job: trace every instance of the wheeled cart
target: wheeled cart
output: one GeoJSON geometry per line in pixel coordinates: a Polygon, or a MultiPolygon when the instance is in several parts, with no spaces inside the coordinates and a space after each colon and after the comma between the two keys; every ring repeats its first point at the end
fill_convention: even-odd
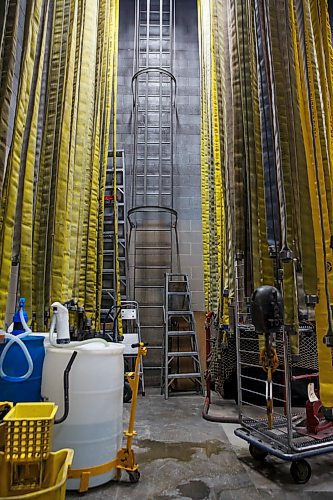
{"type": "Polygon", "coordinates": [[[235,435],[249,443],[249,450],[254,459],[263,460],[269,455],[291,462],[290,473],[295,482],[301,484],[306,483],[311,475],[311,465],[304,459],[333,452],[333,423],[326,420],[321,412],[321,403],[317,396],[318,371],[315,332],[311,325],[304,325],[299,328],[300,349],[298,358],[292,355],[291,342],[291,335],[282,324],[270,337],[270,359],[267,354],[267,338],[258,334],[253,326],[248,305],[250,301],[244,295],[242,286],[243,278],[243,260],[237,259],[235,267],[236,288],[235,305],[235,321],[237,356],[238,402],[240,428],[235,430],[235,435]],[[308,383],[308,394],[299,394],[300,381],[308,383]]]}

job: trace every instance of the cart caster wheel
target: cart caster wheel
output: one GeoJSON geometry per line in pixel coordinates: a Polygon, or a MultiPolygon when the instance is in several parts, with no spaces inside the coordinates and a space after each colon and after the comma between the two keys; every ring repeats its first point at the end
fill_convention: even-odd
{"type": "Polygon", "coordinates": [[[251,455],[255,460],[262,461],[268,456],[268,452],[261,448],[252,444],[250,444],[249,447],[249,451],[251,455]]]}
{"type": "Polygon", "coordinates": [[[136,483],[138,482],[140,478],[140,474],[139,470],[134,470],[136,471],[127,471],[128,473],[129,479],[131,483],[136,483]]]}
{"type": "Polygon", "coordinates": [[[298,460],[300,461],[293,461],[291,464],[290,469],[290,473],[295,483],[300,484],[304,484],[308,482],[311,476],[311,467],[307,461],[303,460],[298,460]]]}
{"type": "Polygon", "coordinates": [[[123,401],[124,403],[128,403],[131,401],[132,397],[132,391],[129,383],[125,381],[124,384],[123,401]]]}

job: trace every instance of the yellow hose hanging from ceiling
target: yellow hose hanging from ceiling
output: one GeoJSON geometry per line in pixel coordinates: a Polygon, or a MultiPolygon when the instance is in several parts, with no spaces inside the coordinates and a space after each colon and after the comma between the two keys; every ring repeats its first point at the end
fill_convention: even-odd
{"type": "Polygon", "coordinates": [[[4,20],[4,35],[2,48],[4,57],[0,57],[0,73],[1,77],[0,92],[0,197],[1,197],[8,156],[7,149],[7,143],[10,113],[10,106],[13,93],[13,79],[16,59],[18,23],[20,8],[20,3],[16,0],[10,0],[8,7],[7,15],[4,20]]]}
{"type": "MultiPolygon", "coordinates": [[[[113,182],[114,224],[114,248],[115,270],[115,282],[116,304],[118,308],[121,306],[121,282],[120,277],[119,254],[118,231],[118,213],[117,190],[117,175],[116,171],[117,159],[116,155],[117,141],[116,135],[117,131],[116,116],[117,118],[117,73],[118,63],[117,65],[118,57],[118,33],[119,11],[119,0],[115,0],[115,19],[114,42],[114,49],[113,53],[114,57],[113,68],[113,182]]],[[[117,326],[118,335],[122,337],[123,333],[123,329],[121,315],[118,315],[117,326]]]]}
{"type": "Polygon", "coordinates": [[[26,162],[24,174],[24,183],[22,205],[21,232],[20,253],[20,292],[22,296],[26,298],[26,308],[29,318],[31,318],[32,308],[32,290],[33,272],[32,261],[33,237],[32,233],[33,227],[33,220],[34,174],[38,120],[38,115],[44,59],[45,49],[45,43],[47,28],[47,22],[44,21],[48,18],[49,4],[47,1],[45,10],[43,31],[40,54],[39,53],[38,71],[34,99],[32,118],[28,139],[26,162]]]}
{"type": "Polygon", "coordinates": [[[99,37],[97,47],[97,58],[96,79],[97,83],[95,105],[95,124],[93,148],[93,163],[91,179],[88,224],[88,236],[86,252],[87,252],[85,289],[85,311],[88,317],[92,319],[92,327],[99,326],[99,317],[96,313],[97,273],[98,258],[97,254],[98,232],[98,214],[99,192],[100,167],[101,149],[101,137],[103,129],[103,111],[105,104],[105,94],[104,90],[107,67],[107,61],[106,57],[108,48],[109,26],[109,3],[106,1],[102,1],[99,6],[99,25],[98,30],[102,35],[99,37]]]}
{"type": "Polygon", "coordinates": [[[69,31],[66,54],[66,67],[65,72],[61,119],[59,125],[59,159],[57,165],[57,175],[55,181],[55,200],[54,209],[53,240],[51,272],[51,302],[56,301],[65,302],[68,298],[67,291],[63,286],[66,269],[66,260],[64,257],[68,252],[67,248],[69,244],[68,231],[68,218],[69,201],[73,194],[71,181],[70,146],[70,138],[72,123],[72,111],[74,68],[76,45],[78,7],[77,0],[72,0],[71,5],[69,31]]]}
{"type": "Polygon", "coordinates": [[[209,2],[198,0],[199,50],[201,65],[201,179],[202,215],[203,255],[205,302],[206,311],[218,310],[219,294],[221,287],[221,274],[222,264],[221,231],[217,228],[221,226],[221,190],[215,185],[215,181],[220,179],[221,174],[220,147],[219,128],[217,109],[217,95],[216,86],[212,86],[212,81],[216,79],[216,68],[212,67],[211,50],[211,14],[209,2]],[[219,204],[216,213],[216,202],[219,204]]]}
{"type": "MultiPolygon", "coordinates": [[[[220,132],[220,125],[218,105],[217,77],[215,47],[213,31],[211,29],[211,98],[212,102],[211,106],[212,120],[212,146],[214,162],[214,193],[215,197],[214,201],[215,211],[216,235],[217,245],[217,281],[218,287],[217,298],[217,302],[219,314],[219,324],[227,323],[227,319],[225,313],[225,305],[223,299],[223,283],[225,239],[225,225],[224,202],[222,183],[222,176],[220,132]]],[[[211,27],[213,24],[213,12],[211,9],[211,27]]]]}
{"type": "MultiPolygon", "coordinates": [[[[110,123],[111,95],[113,91],[114,150],[116,151],[116,105],[117,53],[119,2],[106,0],[95,2],[84,0],[57,0],[52,6],[52,17],[48,23],[47,7],[48,0],[34,0],[28,4],[16,116],[11,153],[6,172],[5,144],[0,145],[1,174],[6,173],[1,209],[2,225],[0,233],[0,264],[1,268],[0,319],[4,320],[11,265],[13,234],[19,173],[23,172],[21,236],[20,245],[21,260],[20,293],[27,295],[29,311],[37,312],[37,327],[44,328],[44,313],[48,311],[52,301],[76,298],[84,307],[98,330],[102,281],[102,246],[97,242],[102,242],[104,193],[110,123]],[[42,113],[39,105],[42,85],[46,85],[45,118],[39,123],[42,113]],[[37,130],[44,126],[41,153],[37,158],[37,130]],[[26,163],[21,167],[23,134],[27,137],[26,163]],[[37,60],[35,56],[39,33],[43,33],[37,60]],[[28,107],[32,93],[34,97],[27,122],[28,107]],[[32,89],[33,71],[36,84],[32,89]],[[40,15],[45,8],[43,20],[40,15]],[[35,58],[38,66],[34,69],[35,58]]],[[[0,126],[4,127],[8,120],[9,109],[6,105],[10,96],[15,59],[16,37],[18,22],[18,4],[10,1],[6,25],[6,45],[9,49],[7,59],[1,62],[0,70],[6,69],[7,79],[1,79],[3,86],[0,90],[0,126]]],[[[119,265],[117,261],[118,291],[120,295],[119,265]]]]}
{"type": "Polygon", "coordinates": [[[91,177],[92,173],[93,157],[94,110],[96,94],[95,83],[96,61],[97,37],[97,3],[85,0],[84,7],[81,64],[81,71],[79,76],[80,82],[78,105],[77,125],[75,159],[75,165],[81,178],[79,196],[80,198],[78,223],[74,237],[76,253],[74,282],[73,293],[80,306],[84,306],[85,294],[85,284],[87,257],[88,224],[89,208],[88,200],[90,195],[91,177]]]}
{"type": "MultiPolygon", "coordinates": [[[[314,223],[315,237],[318,293],[319,301],[315,308],[316,329],[320,384],[320,398],[325,407],[333,407],[332,364],[332,354],[330,349],[324,345],[323,340],[332,324],[330,301],[330,286],[327,265],[331,252],[330,241],[331,234],[327,207],[325,175],[323,166],[322,143],[320,139],[319,118],[317,114],[323,112],[317,104],[324,101],[317,98],[321,88],[316,81],[319,70],[317,63],[316,54],[321,47],[316,46],[312,37],[313,29],[311,22],[311,12],[307,3],[302,0],[302,26],[298,26],[296,18],[296,5],[293,0],[289,0],[293,34],[294,48],[297,64],[297,88],[301,117],[302,128],[307,159],[312,215],[314,223]],[[304,41],[306,61],[302,60],[303,56],[301,45],[304,41]],[[300,40],[302,34],[304,39],[300,40]]],[[[331,42],[326,40],[326,48],[331,42]]]]}
{"type": "Polygon", "coordinates": [[[50,44],[50,50],[47,89],[46,113],[38,174],[38,178],[33,235],[33,281],[32,285],[33,293],[33,309],[36,313],[37,329],[44,329],[44,313],[49,310],[50,301],[50,282],[52,241],[49,236],[53,229],[53,216],[51,212],[55,200],[54,193],[54,187],[57,170],[58,146],[59,123],[64,76],[66,66],[63,52],[67,45],[67,37],[70,20],[70,10],[65,10],[66,0],[58,0],[54,6],[53,14],[52,33],[50,44]]]}
{"type": "Polygon", "coordinates": [[[0,250],[0,328],[4,327],[7,297],[8,291],[11,267],[14,221],[16,209],[17,195],[20,167],[20,161],[23,138],[24,126],[26,119],[30,94],[37,43],[39,24],[42,8],[43,0],[37,0],[31,3],[30,8],[27,13],[28,18],[26,24],[27,30],[24,35],[24,47],[22,57],[22,66],[15,119],[13,136],[11,150],[8,162],[1,201],[0,224],[1,229],[0,250]]]}
{"type": "MultiPolygon", "coordinates": [[[[102,137],[102,151],[100,175],[99,196],[98,229],[98,244],[97,267],[97,303],[96,316],[98,321],[100,317],[100,312],[102,297],[102,291],[103,285],[102,281],[103,275],[103,247],[104,239],[103,235],[104,225],[104,200],[106,180],[106,173],[108,161],[109,139],[109,135],[111,116],[111,104],[112,88],[114,72],[114,53],[115,13],[116,15],[114,4],[111,6],[108,21],[108,31],[109,35],[106,49],[107,67],[105,87],[105,104],[103,118],[104,127],[102,137]]],[[[113,119],[116,117],[113,114],[113,119]]]]}

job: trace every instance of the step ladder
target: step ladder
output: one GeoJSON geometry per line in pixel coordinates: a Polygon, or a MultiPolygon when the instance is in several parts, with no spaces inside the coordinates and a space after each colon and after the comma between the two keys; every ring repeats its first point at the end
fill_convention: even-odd
{"type": "MultiPolygon", "coordinates": [[[[103,259],[102,282],[101,321],[102,323],[108,311],[116,304],[116,282],[115,265],[114,212],[114,187],[113,182],[114,176],[113,151],[109,151],[106,175],[106,181],[104,199],[104,216],[103,239],[103,259]]],[[[126,203],[125,170],[125,157],[124,150],[116,150],[117,197],[116,201],[118,213],[118,243],[121,299],[126,301],[128,293],[127,262],[127,223],[126,214],[127,210],[126,203]]]]}
{"type": "Polygon", "coordinates": [[[194,313],[192,309],[191,294],[188,277],[186,274],[174,274],[166,273],[165,278],[165,333],[163,345],[164,361],[164,369],[162,373],[161,386],[165,399],[168,399],[170,388],[177,383],[178,379],[186,379],[192,382],[196,391],[203,394],[203,377],[201,369],[197,342],[194,313]]]}

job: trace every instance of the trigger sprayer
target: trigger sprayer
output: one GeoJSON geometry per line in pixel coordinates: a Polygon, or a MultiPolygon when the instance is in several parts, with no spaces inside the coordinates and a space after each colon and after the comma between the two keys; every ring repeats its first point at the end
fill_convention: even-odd
{"type": "Polygon", "coordinates": [[[51,306],[53,309],[53,315],[51,324],[50,335],[50,341],[53,345],[53,332],[56,331],[57,336],[56,343],[58,345],[70,343],[69,324],[69,316],[68,309],[64,305],[59,302],[54,302],[51,306]]]}

